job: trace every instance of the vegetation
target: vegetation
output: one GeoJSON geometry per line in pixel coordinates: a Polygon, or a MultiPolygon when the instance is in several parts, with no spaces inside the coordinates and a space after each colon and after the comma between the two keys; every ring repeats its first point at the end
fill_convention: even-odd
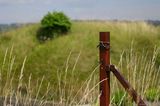
{"type": "Polygon", "coordinates": [[[15,29],[23,25],[24,24],[0,24],[0,33],[5,32],[12,29],[15,29]]]}
{"type": "MultiPolygon", "coordinates": [[[[160,34],[160,26],[155,27],[144,22],[110,22],[106,21],[104,22],[84,21],[81,22],[74,22],[70,32],[67,34],[70,36],[62,36],[57,38],[53,40],[47,41],[43,44],[39,43],[36,37],[36,33],[40,27],[40,24],[30,25],[24,26],[21,28],[4,33],[0,35],[0,73],[1,77],[0,82],[0,95],[3,96],[18,96],[16,97],[22,96],[28,98],[32,98],[40,100],[43,102],[46,100],[53,100],[59,103],[63,103],[72,105],[79,104],[85,104],[89,103],[98,104],[99,90],[98,84],[99,80],[98,76],[99,74],[98,51],[97,47],[99,36],[98,38],[99,31],[111,31],[111,63],[116,65],[120,69],[122,73],[129,81],[138,92],[146,100],[145,95],[149,92],[148,90],[153,88],[159,91],[160,80],[159,79],[160,74],[159,65],[159,57],[160,34]],[[17,90],[21,88],[24,88],[24,90],[17,90]]],[[[125,92],[119,84],[115,78],[116,77],[111,76],[111,91],[113,95],[111,99],[111,103],[114,103],[119,104],[123,103],[123,98],[120,101],[114,100],[114,96],[118,98],[116,92],[121,91],[125,92]]],[[[124,99],[128,101],[132,101],[126,93],[121,93],[121,97],[124,94],[126,97],[124,99]]]]}
{"type": "Polygon", "coordinates": [[[42,27],[39,29],[37,37],[41,40],[45,40],[53,38],[57,36],[58,35],[64,34],[68,32],[70,30],[71,26],[71,22],[69,18],[62,12],[54,12],[52,13],[50,12],[46,15],[45,15],[41,21],[41,23],[42,27]]]}
{"type": "Polygon", "coordinates": [[[159,90],[156,88],[150,88],[149,90],[148,88],[145,95],[148,101],[153,101],[151,102],[158,101],[160,100],[160,90],[159,90]]]}

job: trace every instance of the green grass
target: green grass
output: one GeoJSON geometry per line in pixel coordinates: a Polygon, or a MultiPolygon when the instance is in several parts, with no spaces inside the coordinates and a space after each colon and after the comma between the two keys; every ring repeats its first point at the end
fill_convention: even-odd
{"type": "MultiPolygon", "coordinates": [[[[21,74],[21,69],[23,65],[23,59],[27,56],[24,67],[23,71],[23,75],[22,86],[27,86],[30,77],[31,84],[32,90],[33,88],[32,98],[40,98],[43,96],[49,83],[50,83],[50,88],[49,92],[45,98],[49,100],[55,99],[57,101],[64,99],[68,99],[68,102],[73,102],[73,100],[81,102],[81,97],[88,93],[92,87],[98,83],[98,69],[96,69],[91,79],[89,76],[97,66],[98,66],[99,62],[98,54],[99,54],[97,46],[99,42],[99,31],[110,31],[111,35],[111,63],[117,65],[122,71],[122,72],[126,77],[133,85],[133,87],[137,89],[140,94],[144,95],[145,91],[153,86],[158,89],[157,86],[160,82],[157,78],[154,83],[151,78],[155,75],[159,75],[160,71],[158,70],[160,62],[160,56],[159,52],[156,48],[160,45],[160,27],[156,27],[148,24],[144,22],[108,22],[110,21],[103,22],[85,21],[80,22],[74,22],[71,30],[68,34],[43,43],[40,43],[36,38],[36,32],[40,26],[39,24],[31,25],[24,26],[21,28],[4,33],[0,34],[0,65],[2,77],[2,81],[1,86],[5,85],[7,81],[7,77],[13,78],[13,89],[15,89],[19,83],[19,79],[21,74]],[[138,88],[136,85],[138,82],[136,82],[137,77],[139,82],[143,82],[143,85],[146,85],[147,81],[150,81],[149,85],[145,86],[138,85],[138,88]],[[42,78],[43,78],[42,85],[37,97],[36,96],[38,87],[42,78]],[[143,76],[145,71],[147,77],[152,77],[149,79],[143,76]],[[88,89],[84,83],[87,79],[88,89]],[[8,75],[9,70],[12,70],[12,74],[8,75]],[[154,50],[156,50],[156,56],[154,59],[155,54],[154,50]],[[78,94],[77,91],[82,87],[78,94]],[[72,98],[77,94],[75,99],[72,98]],[[152,70],[150,75],[150,70],[152,70]],[[70,95],[70,90],[72,92],[70,95]],[[90,79],[88,80],[88,76],[90,79]],[[89,81],[92,79],[93,81],[89,81]]],[[[96,101],[95,97],[88,100],[88,95],[91,97],[96,94],[98,98],[98,87],[97,85],[94,91],[96,92],[87,95],[87,98],[82,98],[86,103],[90,101],[96,101]]],[[[118,91],[116,86],[121,87],[115,83],[115,79],[113,79],[113,93],[118,91]]],[[[0,95],[3,95],[3,91],[2,86],[0,95]]]]}

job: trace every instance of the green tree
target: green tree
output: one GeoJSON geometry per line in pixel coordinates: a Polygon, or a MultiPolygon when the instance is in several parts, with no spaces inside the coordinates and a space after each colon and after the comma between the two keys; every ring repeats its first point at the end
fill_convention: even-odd
{"type": "Polygon", "coordinates": [[[38,34],[38,38],[41,40],[45,40],[49,38],[50,39],[60,35],[65,34],[68,32],[69,32],[69,31],[71,27],[71,22],[69,18],[62,12],[58,12],[56,11],[54,12],[48,12],[48,14],[44,16],[42,20],[41,21],[41,26],[43,26],[39,29],[38,34]]]}

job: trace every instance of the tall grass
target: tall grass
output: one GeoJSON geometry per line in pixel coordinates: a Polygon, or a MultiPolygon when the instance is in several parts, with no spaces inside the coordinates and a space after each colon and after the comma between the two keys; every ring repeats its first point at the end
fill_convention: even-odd
{"type": "Polygon", "coordinates": [[[7,49],[4,56],[4,60],[2,66],[0,74],[1,75],[0,96],[1,94],[0,101],[5,106],[6,106],[10,104],[15,104],[15,106],[23,105],[26,106],[34,106],[61,105],[67,106],[70,105],[80,105],[88,103],[94,103],[96,100],[95,96],[99,95],[98,94],[98,90],[96,89],[99,85],[96,85],[96,81],[97,77],[96,78],[94,74],[98,67],[98,65],[95,69],[88,77],[85,82],[81,83],[80,83],[79,78],[81,78],[74,73],[81,51],[75,61],[75,63],[73,68],[71,71],[71,75],[68,69],[69,65],[68,63],[70,59],[72,52],[70,52],[65,64],[65,70],[63,71],[57,70],[57,77],[55,82],[59,83],[56,85],[50,86],[50,81],[47,81],[47,87],[44,89],[42,86],[44,85],[44,81],[45,77],[39,78],[37,80],[35,84],[35,79],[32,79],[32,74],[29,76],[27,84],[24,80],[24,74],[25,64],[27,60],[27,57],[25,57],[21,67],[20,72],[16,76],[20,76],[17,78],[15,77],[15,73],[14,69],[13,71],[15,57],[10,55],[13,53],[9,53],[9,50],[7,49]],[[4,70],[3,66],[4,67],[5,67],[8,66],[8,70],[4,70]],[[79,83],[80,85],[76,85],[79,83]],[[9,56],[10,58],[7,57],[9,56]],[[54,88],[52,87],[55,86],[54,88]]]}
{"type": "MultiPolygon", "coordinates": [[[[74,66],[72,70],[68,70],[69,64],[70,59],[72,54],[72,50],[69,54],[67,59],[65,63],[65,67],[64,71],[57,70],[57,77],[55,82],[59,83],[54,87],[50,85],[50,81],[47,81],[46,88],[43,88],[44,82],[46,76],[36,79],[36,82],[32,77],[32,73],[28,78],[27,82],[25,82],[24,79],[25,64],[27,60],[27,57],[25,57],[23,62],[19,73],[18,78],[15,78],[14,63],[16,57],[12,55],[13,47],[11,50],[7,49],[4,56],[3,63],[1,67],[0,78],[0,89],[1,101],[3,98],[4,104],[2,105],[6,106],[9,104],[15,104],[16,106],[20,105],[29,106],[34,106],[61,105],[68,106],[83,105],[88,104],[98,106],[100,94],[99,89],[99,75],[98,73],[99,67],[98,63],[95,68],[86,79],[84,82],[80,83],[80,76],[75,75],[76,67],[78,61],[81,57],[81,51],[75,60],[74,66]],[[6,65],[8,67],[6,71],[5,69],[6,65]]],[[[147,52],[140,54],[132,48],[127,51],[122,52],[119,63],[116,65],[121,71],[124,76],[131,84],[142,97],[146,101],[150,101],[150,95],[146,93],[154,88],[156,93],[151,99],[155,102],[160,100],[160,94],[159,96],[160,88],[160,82],[159,78],[160,74],[160,68],[157,68],[155,62],[157,55],[159,52],[159,48],[155,48],[151,57],[147,52]]],[[[131,98],[124,90],[115,77],[111,73],[111,104],[113,105],[115,104],[119,106],[123,106],[134,105],[134,103],[131,98]]]]}
{"type": "MultiPolygon", "coordinates": [[[[148,51],[143,51],[141,54],[138,52],[132,47],[129,51],[125,51],[121,54],[119,63],[117,66],[120,71],[123,75],[129,82],[137,92],[144,100],[145,101],[151,101],[151,102],[160,100],[160,93],[159,95],[160,90],[159,87],[160,81],[159,76],[160,78],[160,69],[158,66],[157,68],[156,61],[157,56],[159,53],[159,48],[156,48],[155,46],[154,52],[153,50],[152,55],[147,52],[148,51]],[[154,94],[154,96],[150,98],[151,95],[148,94],[148,91],[152,90],[150,89],[155,89],[154,94]]],[[[118,106],[124,105],[127,106],[132,104],[132,100],[131,97],[129,97],[120,84],[115,80],[117,80],[112,74],[112,81],[113,87],[112,91],[113,97],[112,99],[114,104],[115,101],[118,106]]]]}
{"type": "MultiPolygon", "coordinates": [[[[70,33],[66,36],[60,37],[42,44],[36,40],[36,32],[39,28],[39,24],[26,26],[9,32],[4,33],[0,37],[0,95],[5,98],[6,103],[9,97],[16,98],[17,102],[19,100],[28,105],[31,102],[35,104],[39,103],[43,106],[48,100],[58,104],[71,105],[91,104],[95,105],[98,104],[100,94],[99,89],[99,77],[98,50],[96,47],[98,43],[98,31],[111,31],[111,62],[117,66],[125,77],[145,100],[152,101],[158,101],[159,87],[160,84],[159,79],[159,64],[160,56],[158,48],[154,47],[155,45],[160,46],[159,38],[160,28],[148,24],[144,22],[111,22],[107,21],[103,22],[96,22],[92,21],[90,22],[84,21],[82,22],[73,22],[73,26],[70,33]],[[132,41],[134,41],[133,46],[130,47],[132,41]],[[11,47],[11,48],[6,49],[7,47],[11,47]]],[[[123,89],[114,76],[111,76],[111,89],[112,95],[111,100],[111,104],[123,105],[125,103],[133,104],[132,100],[123,89]]]]}

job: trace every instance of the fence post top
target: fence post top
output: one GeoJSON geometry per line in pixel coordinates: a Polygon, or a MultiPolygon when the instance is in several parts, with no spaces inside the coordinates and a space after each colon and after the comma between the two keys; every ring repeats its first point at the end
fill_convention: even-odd
{"type": "Polygon", "coordinates": [[[109,33],[111,32],[105,31],[107,32],[102,31],[98,33],[101,33],[99,34],[109,33]]]}

